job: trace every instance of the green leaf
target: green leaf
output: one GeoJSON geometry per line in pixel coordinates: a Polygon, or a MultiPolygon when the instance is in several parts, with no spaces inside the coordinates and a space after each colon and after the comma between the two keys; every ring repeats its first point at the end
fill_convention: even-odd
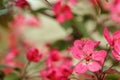
{"type": "Polygon", "coordinates": [[[87,30],[87,29],[84,24],[85,24],[85,22],[76,20],[77,19],[74,19],[74,23],[79,31],[82,35],[84,37],[88,37],[89,35],[88,31],[87,30]]]}
{"type": "Polygon", "coordinates": [[[45,11],[49,9],[47,8],[41,8],[39,9],[31,12],[35,14],[37,13],[40,13],[45,11]]]}
{"type": "Polygon", "coordinates": [[[72,22],[70,21],[66,21],[60,25],[64,26],[62,27],[66,29],[70,28],[71,24],[72,26],[72,22]]]}
{"type": "Polygon", "coordinates": [[[106,80],[118,80],[120,78],[120,74],[108,74],[105,79],[106,80]]]}
{"type": "Polygon", "coordinates": [[[5,80],[20,80],[20,78],[17,74],[13,73],[6,75],[4,79],[5,80]]]}
{"type": "Polygon", "coordinates": [[[51,48],[54,48],[52,49],[56,48],[60,50],[63,50],[69,47],[72,43],[69,41],[61,40],[59,40],[57,41],[51,45],[51,48]]]}

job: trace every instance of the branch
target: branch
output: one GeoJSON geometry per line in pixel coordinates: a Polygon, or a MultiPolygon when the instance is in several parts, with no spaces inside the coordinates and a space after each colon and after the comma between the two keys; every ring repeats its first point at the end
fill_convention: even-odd
{"type": "Polygon", "coordinates": [[[52,7],[52,5],[48,0],[44,0],[45,3],[50,7],[52,7]]]}

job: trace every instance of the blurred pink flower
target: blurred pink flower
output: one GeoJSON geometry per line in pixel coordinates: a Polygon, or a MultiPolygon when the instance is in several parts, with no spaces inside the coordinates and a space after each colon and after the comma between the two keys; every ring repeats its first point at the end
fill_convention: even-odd
{"type": "Polygon", "coordinates": [[[26,1],[28,0],[16,0],[15,5],[18,7],[22,8],[22,9],[26,7],[29,7],[30,6],[28,2],[26,1]]]}
{"type": "Polygon", "coordinates": [[[15,58],[19,56],[19,53],[17,49],[13,49],[6,55],[5,60],[6,65],[13,67],[24,67],[24,64],[23,63],[18,61],[14,61],[15,58]]]}
{"type": "Polygon", "coordinates": [[[10,49],[14,49],[17,48],[17,43],[16,45],[17,37],[16,35],[11,33],[11,34],[8,35],[8,45],[10,49]]]}
{"type": "Polygon", "coordinates": [[[72,72],[73,71],[72,66],[72,58],[69,57],[61,54],[57,49],[52,49],[54,50],[51,50],[46,59],[47,65],[46,63],[46,68],[45,68],[41,71],[40,72],[40,76],[43,77],[44,80],[69,80],[68,77],[72,72]]]}
{"type": "Polygon", "coordinates": [[[107,2],[105,7],[109,10],[109,11],[112,19],[117,22],[120,22],[120,0],[113,0],[108,3],[107,2]]]}
{"type": "Polygon", "coordinates": [[[72,3],[71,4],[75,5],[76,4],[78,0],[68,0],[72,3]]]}
{"type": "Polygon", "coordinates": [[[38,27],[40,24],[39,19],[38,18],[34,16],[26,17],[25,16],[21,14],[17,14],[14,18],[13,20],[9,25],[9,27],[13,30],[22,31],[24,28],[24,26],[29,26],[32,27],[30,26],[35,27],[33,26],[38,27]]]}
{"type": "Polygon", "coordinates": [[[59,51],[57,49],[53,49],[53,51],[52,49],[48,55],[47,62],[46,61],[47,67],[55,66],[54,65],[54,63],[62,59],[62,58],[59,51]]]}
{"type": "Polygon", "coordinates": [[[40,74],[44,79],[45,80],[61,80],[61,78],[60,78],[62,75],[60,71],[57,67],[53,67],[49,68],[40,72],[40,74]]]}
{"type": "Polygon", "coordinates": [[[9,74],[12,73],[13,70],[10,68],[3,68],[2,70],[5,74],[9,74]]]}
{"type": "Polygon", "coordinates": [[[105,28],[104,31],[104,35],[106,39],[110,45],[111,46],[113,47],[112,53],[115,59],[120,60],[120,30],[119,30],[112,34],[114,35],[110,36],[110,35],[107,28],[105,28]]]}
{"type": "Polygon", "coordinates": [[[12,67],[16,67],[17,66],[16,63],[16,61],[15,63],[13,59],[19,55],[19,53],[17,49],[13,49],[6,55],[5,59],[5,63],[10,66],[12,67]]]}
{"type": "Polygon", "coordinates": [[[42,54],[40,54],[38,49],[34,48],[32,48],[28,51],[27,55],[27,59],[32,62],[37,62],[42,58],[42,54]]]}
{"type": "Polygon", "coordinates": [[[58,22],[62,23],[68,20],[71,20],[73,17],[73,15],[70,7],[66,4],[62,4],[62,2],[58,1],[58,2],[54,4],[53,9],[53,11],[55,15],[58,22]]]}
{"type": "Polygon", "coordinates": [[[42,76],[44,80],[69,80],[68,77],[72,72],[72,69],[68,67],[70,66],[63,65],[61,66],[56,66],[45,69],[40,72],[40,76],[42,76]]]}
{"type": "Polygon", "coordinates": [[[99,51],[94,51],[94,49],[97,45],[98,47],[99,42],[94,42],[88,39],[89,40],[76,40],[74,43],[74,45],[71,49],[71,51],[73,55],[75,58],[80,60],[80,62],[76,65],[74,69],[76,71],[74,72],[80,73],[84,73],[88,70],[93,71],[91,72],[95,72],[99,70],[100,70],[104,62],[104,60],[106,56],[106,51],[103,50],[99,51]]]}
{"type": "Polygon", "coordinates": [[[39,26],[40,24],[39,19],[37,17],[33,16],[29,17],[25,19],[26,24],[30,25],[31,26],[39,26]]]}

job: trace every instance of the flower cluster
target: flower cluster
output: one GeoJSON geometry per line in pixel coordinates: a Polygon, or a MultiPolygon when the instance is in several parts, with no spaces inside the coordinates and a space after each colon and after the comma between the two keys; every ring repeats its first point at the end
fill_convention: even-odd
{"type": "Polygon", "coordinates": [[[59,51],[55,49],[56,50],[52,50],[48,56],[46,61],[47,65],[46,63],[46,68],[41,71],[40,74],[44,79],[45,80],[69,80],[68,77],[72,72],[72,67],[71,69],[72,63],[72,59],[68,57],[62,56],[59,51]]]}

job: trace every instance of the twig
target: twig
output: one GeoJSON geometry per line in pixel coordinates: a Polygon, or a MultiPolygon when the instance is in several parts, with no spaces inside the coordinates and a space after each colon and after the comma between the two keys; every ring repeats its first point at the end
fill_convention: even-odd
{"type": "Polygon", "coordinates": [[[52,5],[48,0],[44,0],[45,3],[50,7],[52,7],[52,5]]]}
{"type": "Polygon", "coordinates": [[[23,79],[26,77],[27,69],[30,64],[30,62],[28,62],[25,67],[22,74],[21,80],[25,80],[23,79]]]}

